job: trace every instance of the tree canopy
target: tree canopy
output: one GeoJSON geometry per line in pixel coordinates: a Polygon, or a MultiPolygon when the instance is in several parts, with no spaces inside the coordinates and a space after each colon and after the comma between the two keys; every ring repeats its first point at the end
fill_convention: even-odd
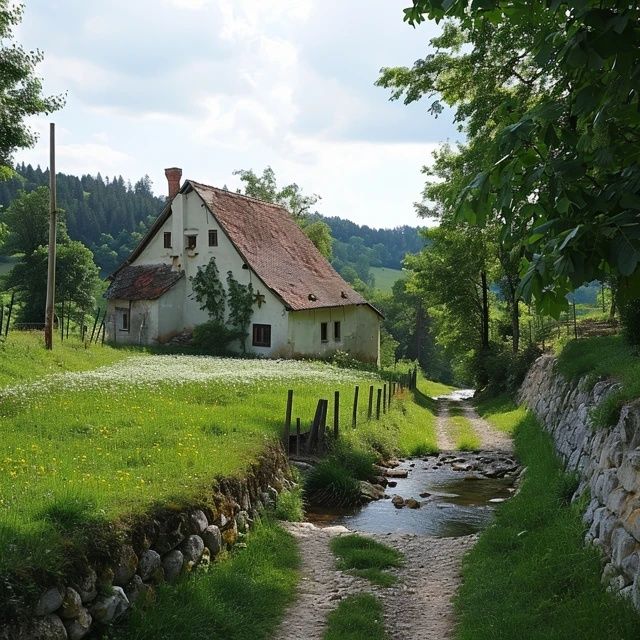
{"type": "Polygon", "coordinates": [[[521,252],[519,292],[548,313],[557,314],[566,304],[566,294],[585,282],[612,276],[620,278],[621,291],[636,297],[640,291],[640,9],[637,4],[610,0],[536,0],[522,4],[497,0],[416,0],[405,11],[405,19],[414,26],[428,18],[443,23],[443,35],[433,41],[437,52],[416,63],[413,68],[385,69],[379,82],[409,102],[426,95],[434,98],[430,111],[437,115],[442,109],[441,100],[454,108],[459,125],[467,135],[467,143],[458,150],[456,162],[461,179],[454,192],[444,187],[441,202],[460,219],[478,225],[497,224],[500,242],[521,252]]]}
{"type": "Polygon", "coordinates": [[[42,82],[35,74],[36,66],[44,59],[41,51],[25,51],[23,47],[15,42],[13,32],[22,19],[24,5],[14,3],[9,0],[0,0],[0,176],[5,178],[11,175],[10,164],[13,153],[18,149],[32,147],[36,140],[36,133],[24,122],[27,118],[34,115],[51,113],[61,108],[64,103],[64,96],[44,96],[42,92],[42,82]]]}

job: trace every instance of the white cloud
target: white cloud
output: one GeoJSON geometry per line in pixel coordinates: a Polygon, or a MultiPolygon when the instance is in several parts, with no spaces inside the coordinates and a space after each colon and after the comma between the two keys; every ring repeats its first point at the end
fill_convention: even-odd
{"type": "MultiPolygon", "coordinates": [[[[321,213],[338,215],[376,226],[417,223],[412,204],[419,197],[424,182],[419,168],[428,161],[436,140],[451,135],[446,122],[430,123],[422,107],[388,103],[385,90],[372,88],[379,68],[384,64],[410,63],[423,52],[428,34],[402,25],[401,9],[406,0],[234,0],[116,0],[105,6],[73,0],[31,0],[21,34],[27,47],[41,47],[46,54],[42,72],[48,91],[70,90],[67,107],[54,117],[59,124],[59,170],[71,173],[121,174],[133,181],[147,173],[154,178],[157,192],[165,193],[163,167],[181,163],[188,177],[216,184],[233,184],[232,170],[242,168],[260,170],[270,163],[281,182],[297,182],[306,191],[322,194],[321,213]],[[56,22],[66,27],[54,38],[56,22]]],[[[16,159],[47,164],[47,146],[44,137],[37,149],[19,154],[16,159]]],[[[45,131],[48,119],[36,126],[45,131]]]]}

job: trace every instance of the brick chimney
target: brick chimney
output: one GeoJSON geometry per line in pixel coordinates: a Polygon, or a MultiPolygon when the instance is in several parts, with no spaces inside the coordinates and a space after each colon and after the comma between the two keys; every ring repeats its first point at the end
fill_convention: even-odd
{"type": "Polygon", "coordinates": [[[166,168],[165,173],[168,183],[168,191],[169,199],[173,200],[178,193],[180,189],[180,184],[182,173],[182,168],[171,167],[173,168],[166,168]]]}

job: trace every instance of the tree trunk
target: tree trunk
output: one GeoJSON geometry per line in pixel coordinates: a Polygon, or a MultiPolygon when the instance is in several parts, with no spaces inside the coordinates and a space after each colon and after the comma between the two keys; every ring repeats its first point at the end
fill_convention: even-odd
{"type": "Polygon", "coordinates": [[[511,319],[512,323],[512,342],[513,352],[516,353],[519,351],[520,333],[520,325],[519,304],[517,298],[512,301],[511,319]]]}
{"type": "Polygon", "coordinates": [[[489,348],[489,312],[488,293],[487,276],[485,271],[481,271],[482,293],[482,348],[489,348]]]}

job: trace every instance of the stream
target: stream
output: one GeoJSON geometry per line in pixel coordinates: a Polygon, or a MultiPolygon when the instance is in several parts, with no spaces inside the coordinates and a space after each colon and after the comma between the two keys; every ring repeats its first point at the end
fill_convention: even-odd
{"type": "MultiPolygon", "coordinates": [[[[514,492],[514,474],[499,478],[487,478],[478,470],[460,471],[453,468],[454,462],[444,464],[441,457],[434,456],[429,458],[408,460],[401,463],[397,469],[406,469],[409,477],[389,479],[397,486],[388,486],[386,492],[387,498],[350,509],[315,509],[308,513],[308,519],[319,526],[343,525],[351,530],[373,533],[408,533],[441,537],[453,537],[469,535],[485,528],[491,523],[496,504],[509,498],[514,492]],[[396,494],[405,499],[414,498],[422,504],[419,509],[396,508],[391,499],[396,494]]],[[[496,456],[495,452],[481,452],[477,454],[462,454],[452,457],[459,465],[474,464],[474,460],[496,456]]]]}

